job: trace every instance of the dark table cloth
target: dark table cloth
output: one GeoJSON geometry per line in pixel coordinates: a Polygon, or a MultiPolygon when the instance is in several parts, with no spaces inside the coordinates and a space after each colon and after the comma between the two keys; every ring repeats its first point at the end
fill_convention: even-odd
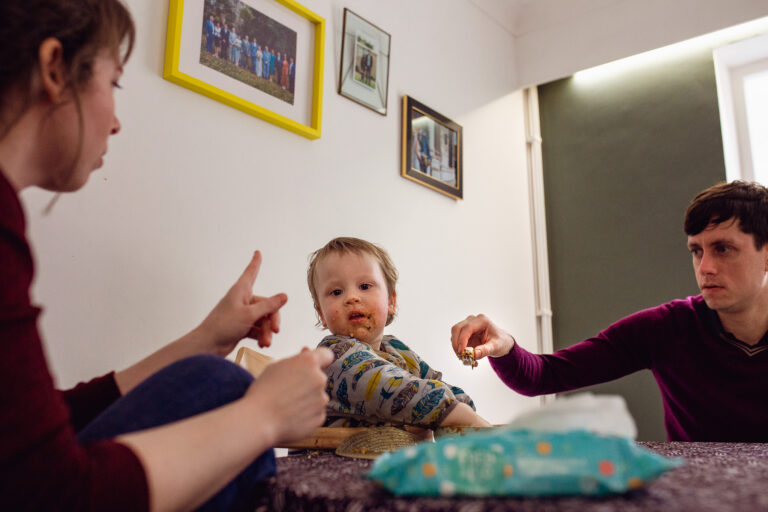
{"type": "Polygon", "coordinates": [[[768,511],[768,444],[648,442],[640,444],[665,456],[685,458],[686,464],[663,475],[643,488],[626,494],[602,498],[569,497],[551,498],[445,498],[395,497],[378,484],[364,477],[373,461],[340,457],[328,452],[314,452],[277,458],[277,475],[267,484],[269,490],[258,510],[317,512],[321,511],[348,512],[368,511],[395,512],[404,511],[423,512],[446,511],[469,512],[534,511],[594,511],[598,512],[671,511],[723,512],[728,511],[768,511]]]}

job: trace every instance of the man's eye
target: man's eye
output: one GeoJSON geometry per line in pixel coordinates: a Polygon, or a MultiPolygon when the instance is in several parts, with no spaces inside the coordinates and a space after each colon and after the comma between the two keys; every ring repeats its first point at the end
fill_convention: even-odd
{"type": "Polygon", "coordinates": [[[731,248],[727,246],[718,246],[716,249],[718,253],[723,254],[730,252],[731,248]]]}
{"type": "Polygon", "coordinates": [[[697,257],[701,255],[701,249],[697,248],[693,248],[689,250],[692,255],[697,257]]]}

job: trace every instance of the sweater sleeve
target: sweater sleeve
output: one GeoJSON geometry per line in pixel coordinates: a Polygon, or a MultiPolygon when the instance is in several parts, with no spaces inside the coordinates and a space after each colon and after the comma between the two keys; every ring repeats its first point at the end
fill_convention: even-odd
{"type": "Polygon", "coordinates": [[[0,510],[92,511],[101,510],[139,511],[148,509],[149,495],[144,469],[134,452],[124,445],[113,441],[79,444],[70,418],[70,411],[61,392],[55,390],[45,359],[37,327],[38,309],[29,302],[29,289],[33,273],[32,258],[24,236],[23,214],[18,199],[0,173],[0,296],[0,433],[0,510]]]}
{"type": "Polygon", "coordinates": [[[109,374],[95,378],[86,383],[80,383],[70,390],[62,391],[61,396],[68,406],[70,415],[70,422],[77,433],[121,396],[114,377],[114,371],[109,374]]]}
{"type": "Polygon", "coordinates": [[[563,392],[613,380],[651,366],[657,351],[656,342],[669,334],[664,332],[663,314],[660,308],[654,308],[633,314],[613,324],[596,336],[548,355],[531,354],[516,342],[509,354],[498,358],[489,357],[491,366],[506,385],[521,394],[528,396],[563,392]]]}
{"type": "Polygon", "coordinates": [[[371,424],[380,421],[434,428],[457,406],[456,398],[448,385],[437,379],[420,378],[379,355],[366,345],[348,337],[327,336],[319,345],[329,348],[334,352],[335,359],[325,370],[328,377],[327,391],[330,399],[328,409],[329,424],[339,417],[344,417],[368,420],[371,424]]]}

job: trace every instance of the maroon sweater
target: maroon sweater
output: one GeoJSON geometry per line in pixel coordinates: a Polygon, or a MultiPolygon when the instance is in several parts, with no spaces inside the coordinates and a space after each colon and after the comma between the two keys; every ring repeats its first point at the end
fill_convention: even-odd
{"type": "Polygon", "coordinates": [[[723,331],[717,314],[707,307],[701,296],[678,300],[633,314],[615,323],[594,337],[549,355],[533,355],[516,344],[510,353],[500,358],[490,358],[491,366],[506,384],[519,393],[530,396],[561,392],[612,380],[642,369],[651,370],[659,386],[664,404],[666,430],[670,441],[705,441],[768,442],[768,334],[756,345],[751,347],[723,331]]]}
{"type": "Polygon", "coordinates": [[[31,304],[29,291],[33,276],[33,263],[30,249],[25,236],[25,221],[22,207],[16,193],[0,171],[0,510],[133,511],[148,510],[149,494],[144,470],[136,455],[125,445],[111,441],[79,444],[75,436],[79,430],[120,396],[112,373],[64,392],[56,391],[47,366],[37,327],[38,308],[31,304]]]}

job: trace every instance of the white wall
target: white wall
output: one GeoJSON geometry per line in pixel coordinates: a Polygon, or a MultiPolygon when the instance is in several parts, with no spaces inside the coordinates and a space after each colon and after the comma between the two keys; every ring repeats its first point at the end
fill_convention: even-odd
{"type": "Polygon", "coordinates": [[[764,0],[532,0],[518,8],[515,26],[516,88],[543,83],[569,76],[578,71],[608,62],[665,46],[768,15],[768,3],[764,0]]]}
{"type": "Polygon", "coordinates": [[[450,326],[470,313],[486,312],[514,333],[525,347],[535,349],[531,240],[521,92],[513,92],[513,37],[467,1],[419,0],[364,1],[302,0],[302,4],[327,19],[322,138],[313,142],[161,79],[168,1],[130,0],[130,4],[140,35],[117,98],[122,133],[112,139],[105,165],[79,193],[62,197],[48,218],[40,215],[51,194],[35,190],[24,193],[37,265],[34,299],[46,308],[40,322],[50,362],[59,385],[65,387],[115,368],[122,368],[188,330],[201,320],[243,269],[255,248],[263,250],[264,261],[255,292],[265,295],[283,291],[290,296],[282,314],[283,330],[268,353],[279,357],[316,344],[324,334],[314,326],[314,314],[305,279],[308,254],[336,235],[360,236],[386,246],[400,270],[399,299],[400,315],[391,328],[452,382],[465,388],[474,398],[481,414],[493,422],[504,422],[523,406],[537,404],[505,388],[484,362],[474,371],[462,366],[449,349],[450,326]],[[401,95],[408,94],[461,124],[464,130],[465,200],[457,202],[399,176],[401,95]],[[385,118],[336,94],[343,7],[350,8],[392,34],[389,114],[385,118]]]}

